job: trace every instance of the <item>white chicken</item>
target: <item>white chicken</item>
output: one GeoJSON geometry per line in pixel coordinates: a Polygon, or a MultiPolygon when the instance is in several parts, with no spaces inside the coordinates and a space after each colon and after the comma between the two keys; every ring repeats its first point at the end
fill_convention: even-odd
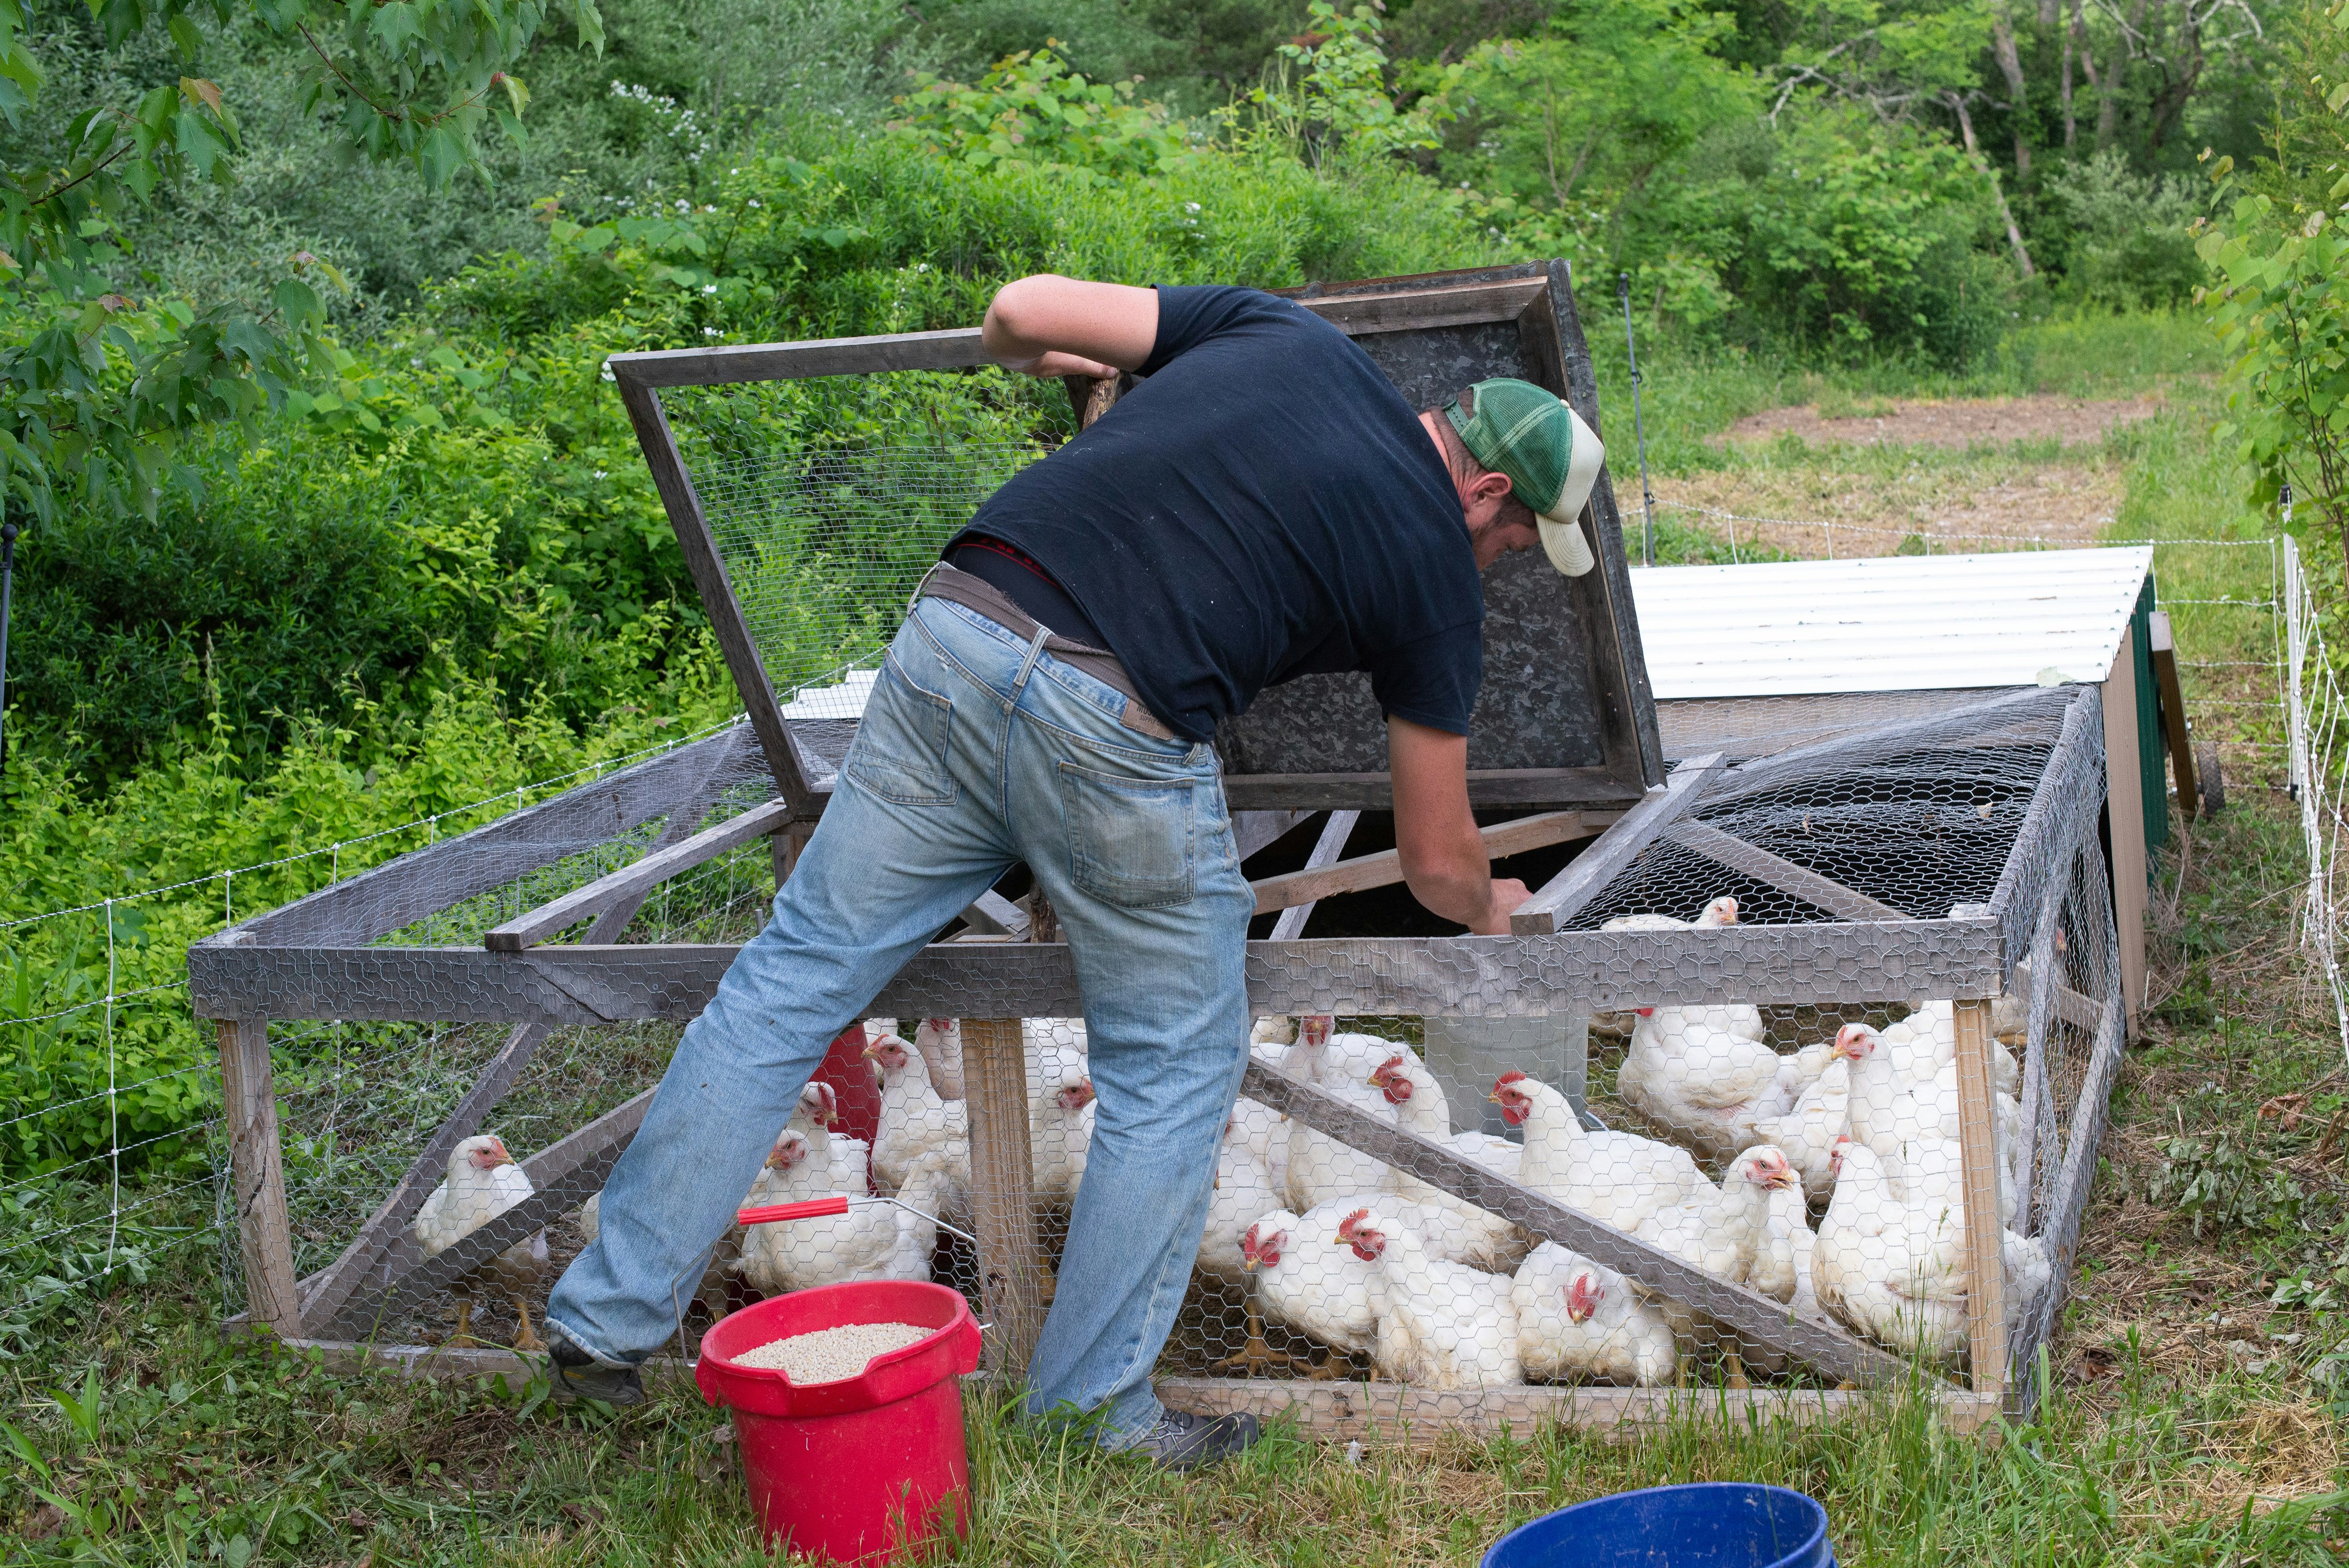
{"type": "MultiPolygon", "coordinates": [[[[1944,999],[1925,1002],[1905,1017],[1876,1032],[1889,1052],[1903,1085],[1930,1080],[1955,1063],[1956,1044],[1953,1002],[1944,999]]],[[[2001,1003],[2012,1003],[2012,998],[2000,998],[1992,1006],[1993,1037],[1990,1048],[1994,1090],[2010,1095],[2019,1093],[2021,1075],[2017,1061],[2003,1041],[1997,1039],[2001,1003]]]]}
{"type": "Polygon", "coordinates": [[[1514,1070],[1499,1077],[1491,1095],[1507,1123],[1524,1127],[1525,1144],[1517,1175],[1519,1183],[1619,1230],[1632,1231],[1660,1209],[1719,1194],[1686,1150],[1621,1130],[1586,1130],[1563,1092],[1514,1070]]]}
{"type": "Polygon", "coordinates": [[[1738,1033],[1737,1007],[1643,1008],[1618,1077],[1618,1095],[1640,1116],[1705,1159],[1722,1159],[1765,1139],[1761,1126],[1784,1116],[1816,1083],[1832,1059],[1825,1046],[1782,1056],[1759,1037],[1738,1033]]]}
{"type": "Polygon", "coordinates": [[[1044,1018],[1022,1019],[1021,1023],[1023,1053],[1030,1083],[1058,1070],[1059,1065],[1067,1062],[1085,1063],[1089,1054],[1089,1036],[1082,1018],[1044,1018]]]}
{"type": "Polygon", "coordinates": [[[1438,1257],[1415,1230],[1379,1204],[1355,1210],[1340,1220],[1335,1238],[1377,1271],[1375,1363],[1386,1376],[1419,1386],[1444,1390],[1511,1386],[1523,1382],[1513,1279],[1484,1272],[1438,1257]]]}
{"type": "Polygon", "coordinates": [[[1046,1058],[1046,1072],[1032,1079],[1029,1115],[1032,1168],[1032,1196],[1038,1203],[1072,1204],[1083,1174],[1096,1116],[1094,1090],[1084,1057],[1053,1053],[1046,1058]]]}
{"type": "Polygon", "coordinates": [[[874,1064],[881,1081],[881,1107],[871,1155],[872,1175],[883,1194],[896,1192],[920,1157],[934,1150],[945,1150],[955,1162],[955,1174],[966,1189],[969,1181],[968,1112],[964,1102],[942,1100],[930,1083],[925,1058],[901,1037],[888,1034],[868,1044],[862,1054],[874,1064]]]}
{"type": "Polygon", "coordinates": [[[1254,1222],[1267,1214],[1281,1211],[1282,1195],[1245,1140],[1227,1125],[1226,1140],[1219,1150],[1216,1176],[1195,1262],[1202,1274],[1243,1295],[1247,1333],[1242,1348],[1221,1364],[1248,1376],[1291,1363],[1295,1358],[1272,1352],[1263,1338],[1261,1308],[1257,1297],[1257,1234],[1254,1222]]]}
{"type": "Polygon", "coordinates": [[[1255,1272],[1247,1255],[1243,1239],[1250,1224],[1267,1213],[1281,1210],[1283,1194],[1256,1152],[1234,1124],[1227,1123],[1226,1136],[1219,1150],[1214,1189],[1196,1257],[1196,1265],[1202,1272],[1230,1285],[1247,1286],[1255,1272]]]}
{"type": "MultiPolygon", "coordinates": [[[[1659,1249],[1724,1280],[1760,1290],[1784,1302],[1794,1295],[1795,1268],[1791,1238],[1774,1238],[1770,1222],[1771,1196],[1781,1189],[1799,1194],[1801,1180],[1783,1153],[1769,1145],[1742,1151],[1730,1164],[1716,1195],[1658,1210],[1638,1227],[1636,1234],[1659,1249]]],[[[1700,1334],[1729,1348],[1728,1378],[1731,1386],[1745,1386],[1740,1355],[1744,1348],[1733,1333],[1692,1304],[1666,1298],[1658,1304],[1677,1336],[1692,1340],[1700,1334]]]]}
{"type": "Polygon", "coordinates": [[[1513,1278],[1512,1298],[1517,1314],[1519,1358],[1523,1376],[1528,1379],[1575,1378],[1652,1386],[1672,1380],[1680,1355],[1671,1326],[1663,1314],[1642,1302],[1629,1279],[1556,1243],[1546,1241],[1528,1255],[1513,1278]]]}
{"type": "Polygon", "coordinates": [[[1297,1019],[1287,1015],[1268,1015],[1256,1018],[1252,1023],[1250,1039],[1251,1049],[1259,1058],[1277,1063],[1282,1050],[1296,1040],[1298,1029],[1297,1019]]]}
{"type": "MultiPolygon", "coordinates": [[[[1369,1076],[1395,1051],[1392,1043],[1364,1035],[1333,1033],[1326,1018],[1307,1017],[1300,1025],[1298,1040],[1283,1055],[1282,1071],[1306,1079],[1359,1109],[1390,1121],[1393,1118],[1383,1096],[1368,1085],[1369,1076]]],[[[1284,1182],[1290,1207],[1301,1212],[1335,1199],[1383,1189],[1386,1168],[1382,1162],[1293,1119],[1289,1124],[1284,1182]]]]}
{"type": "MultiPolygon", "coordinates": [[[[927,1280],[936,1242],[937,1215],[955,1179],[947,1151],[934,1149],[917,1158],[894,1203],[871,1199],[853,1203],[847,1212],[750,1226],[742,1244],[741,1273],[765,1296],[849,1281],[927,1280]]],[[[864,1199],[863,1192],[834,1192],[801,1195],[864,1199]]]]}
{"type": "MultiPolygon", "coordinates": [[[[1905,1084],[1899,1081],[1895,1052],[1887,1048],[1879,1033],[1857,1023],[1846,1025],[1836,1037],[1835,1051],[1851,1063],[1848,1124],[1851,1136],[1888,1161],[1903,1161],[1903,1144],[1949,1144],[1948,1159],[1954,1162],[1961,1128],[1960,1096],[1954,1057],[1928,1080],[1905,1084]]],[[[2021,1147],[2019,1106],[2011,1096],[1994,1092],[1992,1129],[1999,1167],[2001,1223],[2012,1222],[2023,1188],[2018,1162],[2021,1147]]]]}
{"type": "Polygon", "coordinates": [[[959,1101],[965,1098],[961,1023],[958,1018],[923,1018],[917,1025],[912,1042],[928,1066],[932,1085],[943,1100],[959,1101]]]}
{"type": "Polygon", "coordinates": [[[1327,1207],[1301,1215],[1281,1208],[1266,1212],[1251,1223],[1240,1241],[1244,1257],[1257,1280],[1256,1296],[1264,1315],[1341,1353],[1371,1353],[1377,1343],[1379,1283],[1371,1262],[1333,1239],[1345,1212],[1327,1207]]]}
{"type": "Polygon", "coordinates": [[[1769,1225],[1771,1193],[1781,1189],[1798,1189],[1799,1179],[1782,1152],[1768,1145],[1741,1152],[1732,1162],[1718,1190],[1652,1211],[1637,1226],[1635,1234],[1664,1251],[1729,1282],[1763,1288],[1760,1280],[1766,1279],[1778,1300],[1790,1299],[1795,1286],[1790,1241],[1786,1256],[1775,1258],[1769,1225]]]}
{"type": "MultiPolygon", "coordinates": [[[[450,1154],[444,1181],[427,1196],[411,1223],[411,1233],[427,1257],[435,1256],[532,1196],[535,1188],[496,1136],[479,1135],[460,1141],[450,1154]]],[[[470,1331],[475,1291],[487,1287],[508,1296],[516,1309],[521,1329],[513,1348],[534,1353],[547,1348],[532,1325],[526,1297],[547,1270],[549,1254],[543,1227],[512,1243],[450,1287],[459,1304],[457,1326],[449,1345],[475,1345],[481,1343],[470,1331]]]]}
{"type": "MultiPolygon", "coordinates": [[[[1454,1134],[1444,1090],[1421,1060],[1407,1049],[1400,1049],[1371,1074],[1368,1081],[1392,1105],[1399,1126],[1511,1179],[1516,1179],[1523,1155],[1521,1146],[1477,1130],[1454,1134]]],[[[1449,1222],[1424,1239],[1441,1257],[1493,1272],[1510,1273],[1525,1257],[1529,1242],[1516,1224],[1454,1196],[1398,1168],[1386,1168],[1383,1189],[1397,1197],[1444,1211],[1449,1222]]]]}
{"type": "Polygon", "coordinates": [[[1781,1113],[1755,1116],[1751,1124],[1755,1141],[1779,1147],[1801,1175],[1805,1192],[1814,1199],[1825,1197],[1833,1185],[1831,1157],[1835,1142],[1847,1129],[1850,1086],[1849,1062],[1829,1043],[1804,1047],[1796,1058],[1822,1057],[1825,1063],[1791,1106],[1781,1113]]]}
{"type": "Polygon", "coordinates": [[[1940,1196],[1905,1194],[1887,1171],[1883,1159],[1866,1143],[1851,1139],[1837,1147],[1836,1192],[1817,1234],[1812,1264],[1817,1298],[1829,1314],[1857,1332],[1902,1351],[1918,1351],[1940,1360],[1955,1357],[1968,1340],[1966,1247],[1961,1207],[1940,1196]]]}

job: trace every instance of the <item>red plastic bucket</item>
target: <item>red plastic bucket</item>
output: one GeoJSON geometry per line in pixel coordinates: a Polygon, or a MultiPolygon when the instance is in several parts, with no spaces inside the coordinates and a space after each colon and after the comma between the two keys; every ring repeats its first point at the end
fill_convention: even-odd
{"type": "Polygon", "coordinates": [[[871,1282],[818,1287],[763,1301],[721,1319],[703,1338],[695,1377],[709,1404],[730,1407],[752,1506],[770,1546],[850,1563],[885,1563],[948,1526],[959,1536],[967,1524],[969,1482],[958,1377],[978,1367],[980,1330],[959,1292],[924,1282],[871,1282]],[[731,1358],[780,1338],[851,1324],[903,1323],[936,1329],[912,1345],[875,1357],[857,1377],[815,1385],[793,1385],[782,1371],[738,1366],[731,1358]]]}

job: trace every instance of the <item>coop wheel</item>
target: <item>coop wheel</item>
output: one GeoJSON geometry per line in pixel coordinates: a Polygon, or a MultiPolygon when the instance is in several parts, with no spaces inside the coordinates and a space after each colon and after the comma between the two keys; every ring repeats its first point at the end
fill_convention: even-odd
{"type": "Polygon", "coordinates": [[[2225,803],[2225,789],[2218,745],[2210,742],[2197,749],[2196,764],[2202,812],[2207,815],[2215,815],[2223,809],[2225,803]]]}

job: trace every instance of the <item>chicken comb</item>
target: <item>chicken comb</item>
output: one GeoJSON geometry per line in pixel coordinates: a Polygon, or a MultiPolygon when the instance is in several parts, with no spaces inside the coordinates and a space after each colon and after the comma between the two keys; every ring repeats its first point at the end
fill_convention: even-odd
{"type": "Polygon", "coordinates": [[[1351,1240],[1355,1231],[1360,1224],[1370,1217],[1370,1210],[1366,1208],[1361,1208],[1345,1217],[1340,1222],[1339,1231],[1341,1237],[1351,1240]]]}
{"type": "Polygon", "coordinates": [[[1527,1077],[1526,1074],[1519,1070],[1510,1070],[1500,1075],[1495,1084],[1496,1090],[1500,1087],[1525,1081],[1527,1077]]]}

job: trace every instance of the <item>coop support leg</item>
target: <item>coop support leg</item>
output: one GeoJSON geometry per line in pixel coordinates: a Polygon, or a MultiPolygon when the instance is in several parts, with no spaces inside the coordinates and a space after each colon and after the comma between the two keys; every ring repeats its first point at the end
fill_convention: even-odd
{"type": "Polygon", "coordinates": [[[299,1337],[302,1329],[284,1179],[282,1153],[265,1019],[222,1020],[219,1028],[223,1106],[230,1132],[230,1163],[242,1265],[248,1293],[249,1321],[265,1325],[281,1337],[299,1337]]]}
{"type": "Polygon", "coordinates": [[[993,1328],[993,1367],[1005,1386],[1016,1386],[1024,1380],[1043,1322],[1043,1259],[1035,1227],[1031,1193],[1032,1166],[1027,1115],[1029,1091],[1020,1024],[1018,1019],[963,1020],[965,1085],[969,1122],[974,1230],[977,1235],[983,1307],[993,1328]]]}
{"type": "Polygon", "coordinates": [[[1965,1225],[1971,1285],[1968,1299],[1973,1392],[1993,1398],[2002,1393],[2006,1376],[2006,1346],[2002,1228],[1999,1214],[1999,1156],[1996,1148],[1990,1002],[1981,1000],[1959,1000],[1954,1008],[1965,1225]]]}

